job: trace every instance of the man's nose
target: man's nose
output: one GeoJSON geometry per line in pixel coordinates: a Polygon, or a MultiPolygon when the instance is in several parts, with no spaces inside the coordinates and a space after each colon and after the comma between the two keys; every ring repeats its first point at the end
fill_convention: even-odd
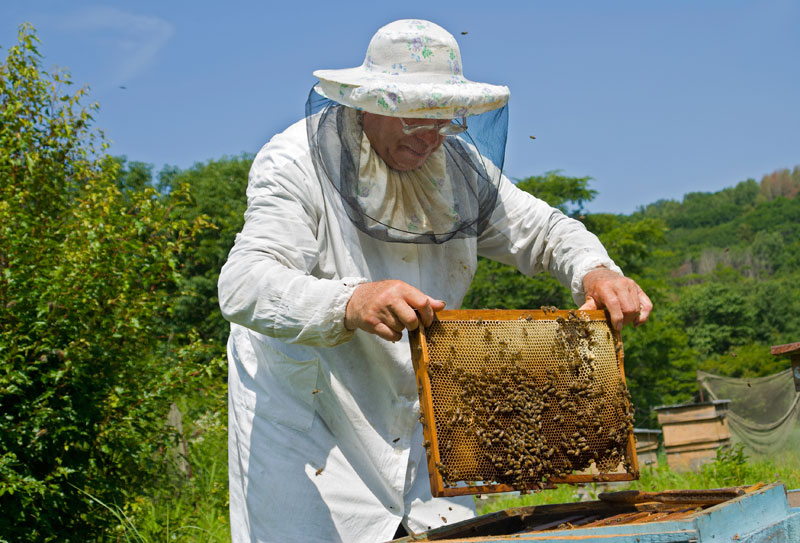
{"type": "Polygon", "coordinates": [[[434,146],[438,144],[441,137],[442,137],[437,130],[420,130],[416,135],[418,139],[422,141],[428,146],[434,146]]]}

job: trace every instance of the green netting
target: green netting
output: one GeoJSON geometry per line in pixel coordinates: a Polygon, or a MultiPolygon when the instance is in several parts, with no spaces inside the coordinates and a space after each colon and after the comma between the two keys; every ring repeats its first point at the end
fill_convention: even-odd
{"type": "Polygon", "coordinates": [[[698,371],[698,381],[713,399],[730,399],[727,415],[733,442],[741,442],[754,453],[768,455],[784,452],[796,451],[800,449],[800,392],[796,391],[791,368],[776,374],[757,378],[731,378],[698,371]]]}

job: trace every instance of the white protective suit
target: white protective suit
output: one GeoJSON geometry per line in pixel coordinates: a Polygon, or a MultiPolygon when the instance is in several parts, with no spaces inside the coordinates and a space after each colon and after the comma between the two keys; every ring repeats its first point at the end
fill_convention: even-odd
{"type": "Polygon", "coordinates": [[[275,137],[256,155],[250,174],[245,222],[219,278],[220,307],[232,324],[229,342],[229,456],[231,521],[233,543],[315,541],[376,542],[391,539],[400,521],[413,533],[474,516],[473,497],[432,499],[430,493],[416,388],[407,336],[395,344],[363,331],[346,331],[343,322],[346,305],[356,285],[369,281],[400,279],[457,309],[476,271],[478,254],[509,264],[530,275],[546,269],[571,288],[576,302],[583,302],[582,278],[590,269],[601,266],[619,271],[597,239],[581,225],[502,178],[496,207],[489,225],[479,238],[456,239],[440,244],[385,243],[360,232],[347,217],[338,194],[330,182],[318,180],[310,156],[305,119],[275,137]]]}

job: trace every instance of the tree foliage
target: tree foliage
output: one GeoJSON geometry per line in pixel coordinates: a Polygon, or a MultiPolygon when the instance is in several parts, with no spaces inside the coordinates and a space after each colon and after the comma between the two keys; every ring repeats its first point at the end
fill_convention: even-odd
{"type": "Polygon", "coordinates": [[[564,176],[558,171],[550,171],[540,176],[533,176],[517,181],[517,187],[545,201],[569,215],[576,216],[583,212],[584,203],[593,200],[598,192],[589,188],[590,177],[576,177],[564,176]]]}
{"type": "Polygon", "coordinates": [[[180,260],[200,222],[175,221],[170,210],[186,199],[178,192],[165,201],[152,189],[118,178],[119,163],[106,156],[102,134],[91,130],[93,105],[84,108],[85,88],[71,93],[68,74],[44,72],[32,27],[22,25],[17,46],[11,47],[0,69],[0,255],[0,412],[0,535],[12,541],[88,541],[99,535],[111,519],[90,496],[109,504],[123,504],[126,494],[145,483],[148,464],[153,464],[158,425],[166,413],[168,391],[180,384],[183,362],[165,336],[172,306],[170,294],[179,282],[180,260]]]}

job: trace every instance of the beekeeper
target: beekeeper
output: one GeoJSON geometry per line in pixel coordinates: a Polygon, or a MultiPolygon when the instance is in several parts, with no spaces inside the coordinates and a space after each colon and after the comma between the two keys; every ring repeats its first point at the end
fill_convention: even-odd
{"type": "Polygon", "coordinates": [[[452,35],[431,22],[403,19],[384,26],[372,37],[362,66],[350,69],[316,71],[317,82],[308,99],[305,118],[271,139],[258,153],[250,171],[245,222],[219,278],[220,307],[232,326],[229,342],[229,462],[231,523],[233,542],[292,541],[383,541],[393,538],[400,526],[412,533],[470,518],[474,513],[473,497],[431,498],[416,388],[406,330],[430,324],[436,310],[459,307],[476,270],[478,255],[510,264],[529,275],[546,269],[572,290],[575,301],[586,308],[607,307],[617,325],[644,322],[652,306],[637,284],[623,276],[596,238],[579,223],[516,187],[501,173],[507,132],[508,87],[472,82],[463,76],[459,47],[452,35]]]}

